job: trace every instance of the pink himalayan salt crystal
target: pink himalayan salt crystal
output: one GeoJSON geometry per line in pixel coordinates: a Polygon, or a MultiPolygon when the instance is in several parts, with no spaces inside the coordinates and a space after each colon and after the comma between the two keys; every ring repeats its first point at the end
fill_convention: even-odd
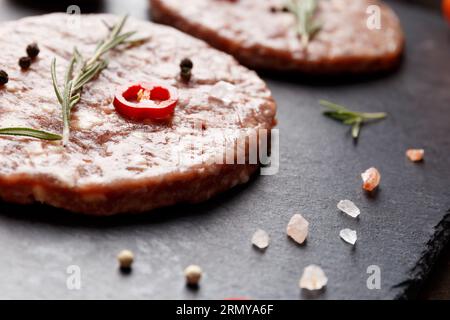
{"type": "Polygon", "coordinates": [[[303,243],[307,237],[309,224],[307,220],[303,218],[301,214],[295,214],[291,219],[287,227],[287,232],[288,236],[292,238],[295,241],[300,244],[304,244],[303,243]]]}
{"type": "Polygon", "coordinates": [[[425,152],[424,149],[410,149],[406,151],[406,156],[408,157],[410,161],[415,162],[419,162],[423,160],[425,152]]]}
{"type": "Polygon", "coordinates": [[[361,175],[363,182],[363,189],[370,192],[377,188],[380,184],[381,176],[379,172],[376,168],[372,167],[367,170],[361,175]]]}
{"type": "Polygon", "coordinates": [[[325,274],[323,270],[318,266],[314,265],[310,265],[304,269],[303,274],[299,282],[299,286],[301,289],[314,290],[319,290],[323,288],[323,287],[327,285],[328,279],[325,274]]]}
{"type": "Polygon", "coordinates": [[[258,248],[262,250],[267,248],[269,246],[270,238],[268,234],[264,230],[260,229],[258,229],[253,235],[252,240],[252,244],[258,248]]]}

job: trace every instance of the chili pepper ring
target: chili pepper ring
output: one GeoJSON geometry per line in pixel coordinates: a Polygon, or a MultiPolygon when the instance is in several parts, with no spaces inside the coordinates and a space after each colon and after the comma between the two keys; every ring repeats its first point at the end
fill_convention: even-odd
{"type": "Polygon", "coordinates": [[[114,107],[121,115],[132,120],[159,119],[164,119],[170,117],[173,113],[178,101],[178,96],[177,89],[168,85],[140,82],[129,86],[120,88],[117,92],[114,99],[114,107]]]}

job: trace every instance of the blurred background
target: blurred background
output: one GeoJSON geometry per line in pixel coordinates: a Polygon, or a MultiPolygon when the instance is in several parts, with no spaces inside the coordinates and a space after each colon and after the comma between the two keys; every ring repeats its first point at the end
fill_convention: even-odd
{"type": "Polygon", "coordinates": [[[0,0],[0,19],[1,21],[18,19],[23,16],[41,14],[51,12],[66,12],[68,7],[72,5],[77,5],[82,9],[82,13],[90,13],[105,12],[123,15],[127,13],[135,17],[146,19],[149,17],[149,1],[145,0],[68,0],[59,0],[55,1],[43,0],[39,1],[29,0],[0,0]]]}
{"type": "MultiPolygon", "coordinates": [[[[34,0],[0,0],[0,21],[17,19],[25,15],[33,15],[56,11],[65,12],[68,6],[73,5],[77,5],[81,7],[83,13],[108,12],[108,13],[123,14],[127,13],[133,16],[141,18],[145,18],[149,16],[149,0],[143,0],[61,0],[56,1],[46,0],[36,1],[34,0]]],[[[441,10],[442,6],[442,0],[393,0],[398,1],[408,2],[414,5],[421,5],[430,9],[441,10]]]]}

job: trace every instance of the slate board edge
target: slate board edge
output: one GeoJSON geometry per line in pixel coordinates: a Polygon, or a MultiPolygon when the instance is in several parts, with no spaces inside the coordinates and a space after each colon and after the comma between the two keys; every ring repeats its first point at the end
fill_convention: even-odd
{"type": "Polygon", "coordinates": [[[450,209],[448,209],[447,213],[441,221],[434,228],[435,232],[431,239],[427,242],[427,248],[421,254],[421,256],[416,265],[410,272],[406,280],[392,287],[394,289],[400,288],[403,290],[395,296],[394,300],[399,300],[416,299],[424,283],[428,278],[437,261],[444,250],[450,243],[450,209]]]}

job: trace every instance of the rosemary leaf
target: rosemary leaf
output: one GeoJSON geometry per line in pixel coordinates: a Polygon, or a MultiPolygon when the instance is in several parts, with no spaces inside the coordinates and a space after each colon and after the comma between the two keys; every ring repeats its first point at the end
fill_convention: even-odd
{"type": "Polygon", "coordinates": [[[37,138],[37,139],[53,141],[54,140],[61,140],[62,136],[44,131],[28,128],[12,127],[14,128],[1,128],[0,131],[0,135],[22,136],[37,138]]]}
{"type": "Polygon", "coordinates": [[[145,43],[151,39],[150,37],[146,37],[144,38],[140,38],[132,40],[124,41],[124,43],[126,46],[126,48],[130,48],[134,47],[139,46],[145,43]]]}
{"type": "Polygon", "coordinates": [[[310,41],[314,36],[321,28],[321,23],[315,20],[315,15],[317,10],[318,4],[318,0],[288,0],[286,7],[294,16],[296,21],[296,25],[295,27],[298,34],[300,35],[303,46],[307,47],[310,41]]]}
{"type": "Polygon", "coordinates": [[[356,112],[349,109],[341,105],[337,104],[324,100],[320,100],[320,104],[329,109],[323,112],[324,115],[341,122],[346,125],[352,126],[352,136],[355,140],[359,137],[361,130],[363,124],[372,121],[381,120],[387,117],[387,114],[383,112],[372,113],[362,112],[356,112]]]}
{"type": "Polygon", "coordinates": [[[95,51],[97,52],[100,47],[105,43],[105,40],[100,40],[102,41],[99,41],[96,47],[95,51]]]}
{"type": "Polygon", "coordinates": [[[74,49],[75,64],[81,66],[83,65],[83,58],[81,54],[78,50],[76,46],[74,49]]]}
{"type": "Polygon", "coordinates": [[[113,29],[113,26],[109,25],[109,23],[105,20],[103,19],[101,20],[105,27],[110,31],[113,29]]]}
{"type": "Polygon", "coordinates": [[[353,124],[352,129],[352,137],[355,139],[357,139],[359,136],[361,128],[361,121],[357,121],[353,124]]]}
{"type": "Polygon", "coordinates": [[[74,66],[76,59],[75,54],[75,50],[74,48],[74,53],[69,63],[69,65],[66,71],[65,79],[64,83],[67,84],[69,84],[68,83],[72,77],[74,66]]]}
{"type": "Polygon", "coordinates": [[[70,103],[72,88],[72,81],[70,80],[69,82],[65,84],[64,92],[63,97],[63,103],[61,104],[62,108],[63,118],[63,143],[65,146],[68,142],[68,140],[70,132],[70,111],[71,103],[70,103]]]}
{"type": "Polygon", "coordinates": [[[136,33],[134,32],[128,32],[124,34],[119,36],[109,42],[104,44],[101,49],[101,54],[99,55],[102,55],[108,51],[115,48],[116,47],[130,37],[136,33]]]}
{"type": "MultiPolygon", "coordinates": [[[[336,111],[345,112],[348,110],[343,106],[330,102],[326,100],[320,100],[320,104],[323,106],[336,111]]],[[[350,110],[349,112],[351,113],[350,110]]]]}
{"type": "Polygon", "coordinates": [[[51,68],[52,81],[55,93],[60,104],[62,104],[63,101],[61,93],[58,87],[58,85],[56,75],[56,60],[55,57],[52,61],[51,68]]]}
{"type": "Polygon", "coordinates": [[[74,86],[73,91],[76,92],[80,91],[83,86],[89,82],[94,78],[107,66],[100,62],[96,62],[92,67],[92,68],[85,72],[77,81],[74,86]]]}
{"type": "Polygon", "coordinates": [[[111,38],[115,38],[119,35],[123,28],[128,18],[128,15],[125,15],[118,24],[114,25],[111,31],[110,36],[111,38]]]}
{"type": "Polygon", "coordinates": [[[74,96],[73,96],[70,101],[70,109],[71,109],[81,100],[81,96],[82,95],[78,94],[74,96]]]}

